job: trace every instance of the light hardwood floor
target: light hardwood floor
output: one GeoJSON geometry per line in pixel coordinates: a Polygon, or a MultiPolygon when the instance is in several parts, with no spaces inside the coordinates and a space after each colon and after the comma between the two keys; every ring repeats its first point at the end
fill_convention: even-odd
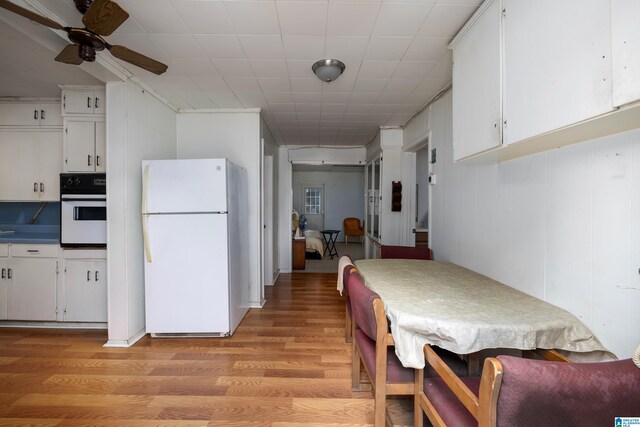
{"type": "MultiPolygon", "coordinates": [[[[351,392],[350,345],[344,342],[344,302],[335,289],[336,273],[295,273],[281,275],[276,285],[267,289],[267,303],[263,309],[251,309],[231,338],[152,339],[147,336],[130,348],[104,348],[106,331],[74,331],[23,329],[0,329],[0,426],[74,426],[144,427],[159,426],[335,427],[372,426],[373,404],[371,392],[351,392]]],[[[397,426],[411,425],[410,402],[404,400],[391,403],[392,418],[397,426]]]]}

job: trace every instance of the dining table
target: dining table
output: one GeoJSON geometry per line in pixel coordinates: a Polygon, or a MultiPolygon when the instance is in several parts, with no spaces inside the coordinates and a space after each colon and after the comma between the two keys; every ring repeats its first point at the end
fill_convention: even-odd
{"type": "Polygon", "coordinates": [[[478,354],[480,350],[495,349],[513,349],[520,350],[553,349],[579,353],[598,352],[612,356],[589,329],[576,316],[561,308],[466,268],[446,262],[404,259],[367,259],[355,261],[355,266],[369,288],[378,294],[383,302],[395,343],[397,356],[405,367],[422,369],[425,364],[423,349],[425,344],[435,345],[460,355],[478,354]]]}

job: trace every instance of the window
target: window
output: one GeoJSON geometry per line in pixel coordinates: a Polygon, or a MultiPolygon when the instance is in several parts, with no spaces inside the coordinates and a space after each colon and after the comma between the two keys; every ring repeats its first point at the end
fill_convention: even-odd
{"type": "Polygon", "coordinates": [[[305,214],[310,214],[314,215],[317,214],[321,214],[322,210],[322,193],[321,188],[305,188],[305,206],[304,210],[305,214]]]}

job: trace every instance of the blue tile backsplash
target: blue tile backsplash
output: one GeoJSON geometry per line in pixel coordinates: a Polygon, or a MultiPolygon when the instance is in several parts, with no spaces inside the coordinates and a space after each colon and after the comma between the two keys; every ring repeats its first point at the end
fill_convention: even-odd
{"type": "Polygon", "coordinates": [[[60,226],[60,204],[59,202],[0,202],[0,224],[14,224],[18,225],[27,224],[40,207],[42,203],[46,203],[46,205],[40,213],[33,225],[51,225],[60,226]]]}

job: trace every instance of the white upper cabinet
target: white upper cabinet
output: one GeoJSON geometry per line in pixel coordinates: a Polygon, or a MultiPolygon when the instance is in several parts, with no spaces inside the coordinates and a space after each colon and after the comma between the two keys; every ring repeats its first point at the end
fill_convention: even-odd
{"type": "Polygon", "coordinates": [[[64,166],[63,168],[65,172],[104,172],[106,164],[106,156],[105,124],[104,120],[100,120],[69,118],[65,118],[64,135],[64,166]]]}
{"type": "Polygon", "coordinates": [[[538,0],[534,1],[504,0],[505,11],[504,28],[504,143],[510,144],[581,122],[612,111],[612,73],[610,0],[562,0],[538,0]]]}
{"type": "Polygon", "coordinates": [[[72,88],[64,87],[62,97],[63,115],[79,115],[77,114],[101,115],[105,114],[105,88],[72,88]]]}
{"type": "Polygon", "coordinates": [[[628,0],[611,0],[612,41],[613,79],[613,105],[617,107],[640,100],[640,26],[638,22],[640,15],[640,2],[628,0]]]}
{"type": "Polygon", "coordinates": [[[0,126],[15,127],[58,127],[62,126],[62,122],[61,109],[59,101],[45,102],[22,101],[16,101],[0,102],[0,126]]]}
{"type": "Polygon", "coordinates": [[[453,113],[454,125],[453,129],[454,159],[458,160],[500,146],[502,141],[502,0],[488,0],[482,5],[456,37],[451,44],[453,51],[453,113]]]}

